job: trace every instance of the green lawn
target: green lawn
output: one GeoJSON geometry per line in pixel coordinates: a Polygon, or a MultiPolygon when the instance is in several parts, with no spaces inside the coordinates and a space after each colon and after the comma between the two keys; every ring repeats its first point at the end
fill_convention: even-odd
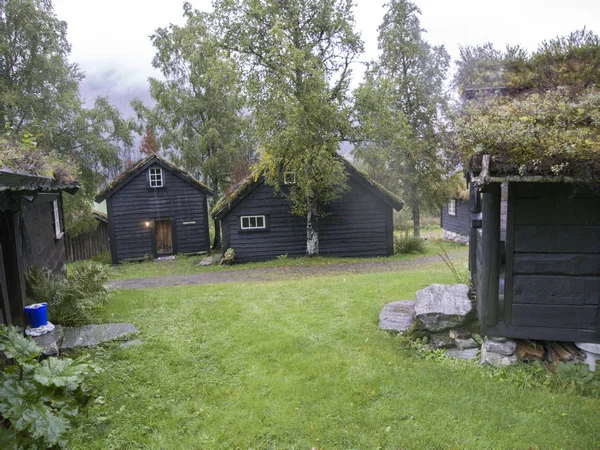
{"type": "Polygon", "coordinates": [[[467,252],[467,247],[458,244],[440,241],[436,239],[426,242],[426,250],[424,254],[396,254],[390,257],[354,258],[324,257],[306,258],[283,258],[257,263],[235,264],[231,266],[199,266],[200,261],[207,256],[187,256],[179,255],[173,260],[134,262],[124,263],[112,268],[110,276],[114,279],[126,279],[156,277],[174,275],[183,275],[228,270],[242,270],[256,268],[311,266],[361,263],[375,261],[406,260],[435,255],[440,252],[440,244],[448,251],[458,250],[461,255],[467,252]]]}
{"type": "Polygon", "coordinates": [[[598,448],[599,401],[572,395],[554,394],[544,389],[524,389],[489,376],[490,372],[473,363],[450,360],[426,360],[401,347],[401,339],[377,328],[378,314],[383,304],[398,299],[412,299],[417,290],[434,282],[452,283],[451,275],[442,263],[437,263],[414,270],[382,274],[342,275],[275,282],[192,286],[120,292],[104,311],[106,321],[133,321],[140,330],[145,345],[123,348],[117,342],[92,351],[96,362],[106,370],[93,379],[102,397],[84,409],[70,438],[71,448],[156,448],[173,449],[252,448],[256,449],[495,448],[598,448]]]}

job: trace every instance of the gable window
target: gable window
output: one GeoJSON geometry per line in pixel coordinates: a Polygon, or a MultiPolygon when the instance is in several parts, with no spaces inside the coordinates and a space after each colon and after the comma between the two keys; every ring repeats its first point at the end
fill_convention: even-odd
{"type": "Polygon", "coordinates": [[[456,216],[456,199],[452,199],[448,204],[448,214],[454,216],[456,216]]]}
{"type": "Polygon", "coordinates": [[[255,216],[241,216],[241,230],[266,229],[266,221],[264,215],[259,215],[255,216]]]}
{"type": "Polygon", "coordinates": [[[287,171],[285,172],[284,173],[284,184],[289,185],[295,184],[296,182],[296,174],[295,172],[287,171]]]}
{"type": "Polygon", "coordinates": [[[55,238],[58,239],[62,238],[63,235],[61,223],[59,205],[58,201],[57,199],[52,201],[53,207],[53,214],[54,224],[55,238]]]}
{"type": "Polygon", "coordinates": [[[150,168],[149,171],[149,181],[150,187],[156,188],[161,187],[163,187],[163,178],[162,169],[160,168],[150,168]]]}

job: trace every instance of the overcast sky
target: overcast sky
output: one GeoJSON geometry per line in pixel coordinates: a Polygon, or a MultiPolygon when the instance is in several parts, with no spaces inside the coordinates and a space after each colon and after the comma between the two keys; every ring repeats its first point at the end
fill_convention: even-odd
{"type": "MultiPolygon", "coordinates": [[[[147,78],[158,75],[151,66],[154,50],[148,38],[156,28],[166,26],[170,23],[183,24],[182,1],[174,0],[105,0],[101,1],[53,0],[57,17],[68,22],[68,38],[72,45],[72,60],[78,63],[87,76],[81,91],[88,101],[99,95],[106,95],[128,115],[131,111],[127,105],[136,96],[148,101],[147,78]]],[[[585,26],[600,35],[600,0],[507,0],[494,2],[483,0],[416,0],[416,4],[422,9],[421,23],[426,32],[425,39],[436,45],[444,45],[454,61],[459,55],[459,45],[475,45],[490,42],[501,48],[506,44],[521,44],[533,51],[541,41],[565,34],[585,26]]],[[[360,59],[365,62],[377,57],[377,28],[384,14],[383,1],[373,0],[358,0],[355,12],[357,26],[365,43],[365,52],[360,59]]],[[[192,0],[193,7],[203,10],[210,9],[210,0],[192,0]]],[[[356,65],[353,86],[357,85],[362,75],[360,65],[356,65]]]]}

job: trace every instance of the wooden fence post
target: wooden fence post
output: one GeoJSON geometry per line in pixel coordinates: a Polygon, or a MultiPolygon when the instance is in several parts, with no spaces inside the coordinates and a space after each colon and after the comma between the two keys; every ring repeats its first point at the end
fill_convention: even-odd
{"type": "Polygon", "coordinates": [[[486,187],[483,197],[482,207],[483,219],[482,227],[483,235],[483,261],[481,286],[477,288],[481,289],[483,314],[487,326],[495,326],[498,322],[499,298],[499,258],[501,234],[500,229],[501,197],[501,185],[498,183],[492,183],[486,187]]]}

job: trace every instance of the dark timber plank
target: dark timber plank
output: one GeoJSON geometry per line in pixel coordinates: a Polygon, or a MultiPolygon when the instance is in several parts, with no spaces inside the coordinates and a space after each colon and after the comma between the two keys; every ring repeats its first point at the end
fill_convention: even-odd
{"type": "Polygon", "coordinates": [[[544,327],[553,328],[575,328],[595,330],[598,311],[598,306],[564,305],[550,305],[518,304],[513,304],[513,313],[512,324],[519,326],[544,327]]]}
{"type": "Polygon", "coordinates": [[[593,253],[600,254],[600,226],[586,226],[582,225],[576,226],[566,226],[519,226],[515,228],[515,252],[565,253],[593,253]]]}
{"type": "Polygon", "coordinates": [[[514,274],[558,275],[589,276],[600,274],[600,259],[599,255],[591,254],[551,254],[529,253],[514,253],[514,274]]]}

